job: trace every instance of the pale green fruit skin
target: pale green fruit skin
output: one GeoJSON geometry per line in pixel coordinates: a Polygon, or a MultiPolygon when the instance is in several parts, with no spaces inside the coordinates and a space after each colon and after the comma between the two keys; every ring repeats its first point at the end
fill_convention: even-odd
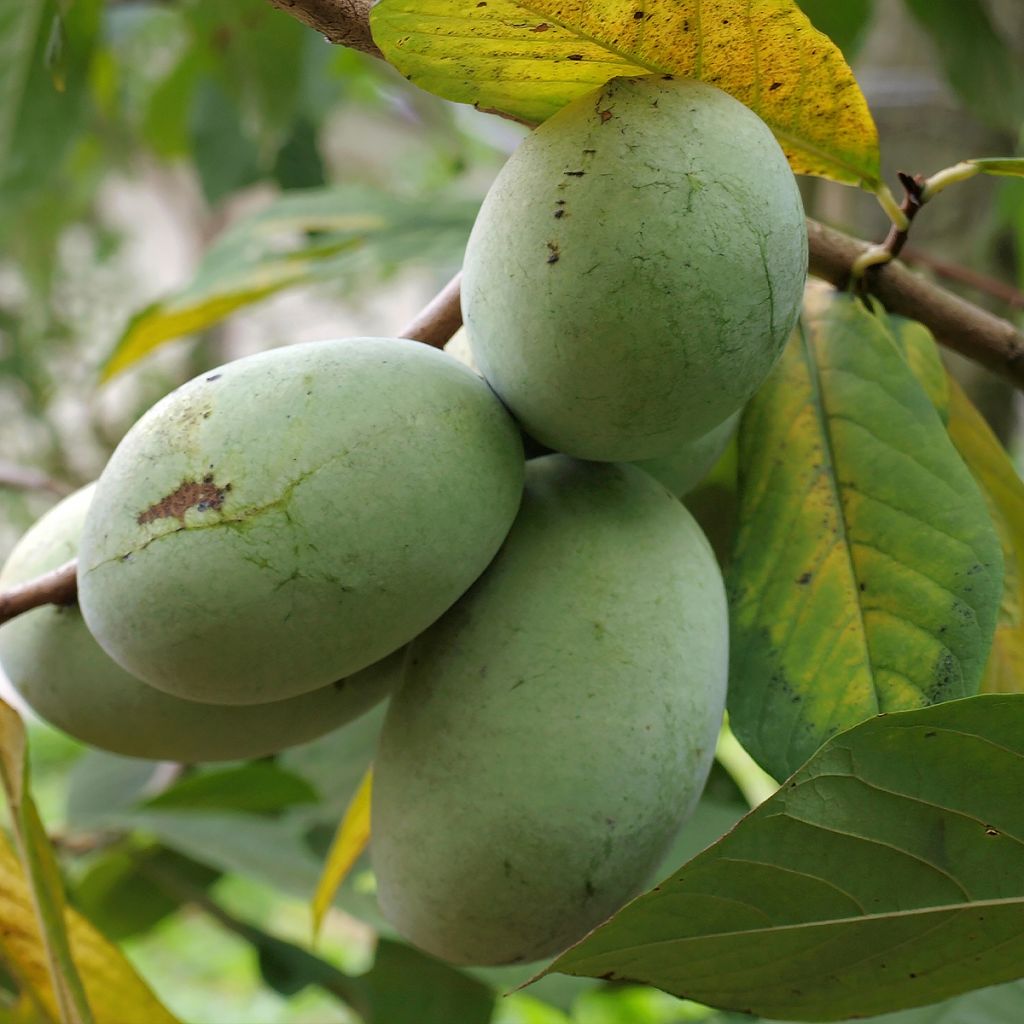
{"type": "MultiPolygon", "coordinates": [[[[243,707],[202,704],[170,696],[132,677],[106,655],[88,631],[78,608],[46,606],[23,614],[0,628],[0,665],[21,696],[39,716],[83,742],[110,752],[133,757],[187,762],[229,760],[263,756],[322,735],[364,713],[387,696],[402,677],[403,650],[353,676],[310,693],[271,704],[243,707]]],[[[19,541],[0,574],[0,588],[5,589],[49,571],[73,558],[94,488],[92,484],[63,500],[42,517],[19,541]]]]}
{"type": "Polygon", "coordinates": [[[375,764],[371,853],[382,911],[406,938],[436,956],[461,965],[525,962],[555,954],[615,911],[644,885],[697,800],[709,770],[723,713],[727,671],[727,611],[722,579],[709,547],[689,513],[658,482],[633,466],[580,463],[556,454],[529,462],[521,512],[500,554],[476,584],[446,615],[411,645],[404,682],[389,707],[375,764]]]}
{"type": "Polygon", "coordinates": [[[703,480],[719,460],[735,433],[741,414],[741,409],[703,436],[692,441],[680,443],[676,450],[669,455],[656,459],[640,461],[634,463],[660,481],[671,493],[682,498],[703,480]]]}
{"type": "Polygon", "coordinates": [[[569,104],[529,136],[504,166],[483,203],[467,247],[462,292],[463,313],[476,359],[486,378],[530,434],[548,447],[585,459],[632,461],[670,455],[680,444],[704,435],[747,402],[774,364],[798,316],[807,268],[807,236],[800,194],[784,154],[764,122],[736,100],[707,83],[647,76],[617,79],[569,104]]]}
{"type": "Polygon", "coordinates": [[[139,679],[185,699],[228,704],[264,703],[307,692],[358,671],[404,645],[444,612],[486,568],[511,526],[521,495],[524,456],[515,424],[483,380],[455,360],[425,345],[398,339],[348,339],[291,346],[243,359],[196,378],[153,407],[127,434],[99,479],[80,543],[80,603],[90,630],[110,656],[139,679]]]}

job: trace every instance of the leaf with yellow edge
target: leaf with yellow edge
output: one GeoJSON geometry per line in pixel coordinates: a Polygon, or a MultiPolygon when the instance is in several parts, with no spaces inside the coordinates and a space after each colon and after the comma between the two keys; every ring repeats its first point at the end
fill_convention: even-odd
{"type": "MultiPolygon", "coordinates": [[[[29,880],[32,905],[41,933],[40,951],[43,955],[38,965],[43,973],[27,980],[35,987],[42,981],[50,987],[56,1011],[64,1024],[91,1024],[93,1018],[83,985],[70,951],[64,918],[64,894],[58,867],[30,792],[27,741],[23,723],[17,712],[0,700],[0,779],[10,810],[18,851],[29,880]]],[[[0,931],[0,952],[5,942],[17,942],[17,933],[0,931]]],[[[7,921],[6,915],[0,914],[0,921],[7,921]]]]}
{"type": "Polygon", "coordinates": [[[371,767],[366,772],[349,804],[333,839],[312,903],[314,937],[318,933],[325,915],[332,902],[337,891],[366,847],[370,839],[370,814],[373,772],[371,767]]]}
{"type": "Polygon", "coordinates": [[[1004,586],[993,645],[982,682],[982,693],[1024,693],[1024,484],[1002,446],[985,421],[955,380],[950,378],[951,405],[948,427],[951,438],[979,484],[986,500],[1002,545],[1005,567],[1004,586]]]}
{"type": "Polygon", "coordinates": [[[404,200],[367,187],[346,186],[290,192],[264,209],[230,227],[207,251],[193,281],[177,294],[145,308],[128,323],[102,370],[102,379],[109,379],[170,340],[207,329],[236,311],[292,287],[323,281],[335,282],[366,268],[404,264],[415,258],[427,263],[442,262],[462,249],[476,212],[474,203],[434,196],[426,200],[404,200]]]}
{"type": "Polygon", "coordinates": [[[903,710],[977,693],[991,644],[1002,588],[1002,554],[985,502],[927,395],[911,373],[882,323],[851,297],[834,292],[806,306],[802,321],[776,369],[745,411],[739,435],[739,528],[729,580],[731,608],[730,723],[741,743],[773,777],[784,778],[801,765],[828,737],[877,713],[903,710]]]}
{"type": "MultiPolygon", "coordinates": [[[[67,908],[64,915],[71,949],[81,973],[96,1024],[126,1024],[132,1022],[151,1024],[178,1024],[177,1019],[166,1010],[116,947],[101,935],[75,910],[67,908]]],[[[4,835],[0,833],[0,943],[0,958],[25,993],[29,993],[53,1021],[61,1020],[56,999],[50,981],[47,958],[34,909],[31,889],[20,864],[4,835]]]]}
{"type": "Polygon", "coordinates": [[[615,77],[654,73],[701,79],[730,93],[758,114],[775,133],[796,173],[815,175],[877,191],[880,186],[878,134],[865,99],[841,52],[827,36],[815,29],[793,0],[437,0],[379,0],[371,12],[371,30],[384,56],[412,82],[432,93],[539,124],[571,101],[615,77]]]}

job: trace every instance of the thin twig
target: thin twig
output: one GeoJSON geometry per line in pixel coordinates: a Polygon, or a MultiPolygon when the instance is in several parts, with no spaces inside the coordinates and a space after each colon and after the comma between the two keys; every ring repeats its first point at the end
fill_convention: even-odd
{"type": "Polygon", "coordinates": [[[59,496],[66,496],[73,490],[72,486],[55,479],[36,469],[0,460],[0,487],[28,491],[47,491],[59,496]]]}
{"type": "Polygon", "coordinates": [[[76,560],[71,560],[58,568],[0,594],[0,624],[34,608],[47,604],[70,605],[75,604],[77,593],[76,560]]]}
{"type": "Polygon", "coordinates": [[[987,295],[1007,305],[1013,309],[1024,310],[1024,292],[1008,283],[959,264],[943,261],[916,247],[908,246],[903,250],[902,257],[903,261],[911,265],[919,265],[926,268],[937,276],[963,285],[982,294],[987,295]]]}

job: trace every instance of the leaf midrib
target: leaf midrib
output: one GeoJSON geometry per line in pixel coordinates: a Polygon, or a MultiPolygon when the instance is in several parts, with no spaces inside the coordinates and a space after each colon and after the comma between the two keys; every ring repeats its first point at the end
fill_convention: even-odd
{"type": "Polygon", "coordinates": [[[799,328],[802,349],[807,367],[812,403],[821,424],[821,432],[828,463],[828,479],[837,509],[837,523],[841,531],[840,541],[845,552],[850,576],[853,583],[852,594],[860,625],[859,635],[863,645],[863,663],[871,681],[875,714],[881,710],[877,682],[872,662],[864,613],[859,597],[860,581],[851,550],[851,525],[847,519],[846,509],[836,471],[837,457],[830,422],[824,399],[824,388],[818,363],[809,337],[807,326],[801,321],[799,328]]]}

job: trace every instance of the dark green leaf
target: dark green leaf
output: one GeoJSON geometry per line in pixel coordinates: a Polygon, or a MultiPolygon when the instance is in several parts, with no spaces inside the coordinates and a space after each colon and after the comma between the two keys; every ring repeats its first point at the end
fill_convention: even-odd
{"type": "Polygon", "coordinates": [[[1024,76],[1019,55],[1014,54],[1008,41],[996,28],[982,0],[906,0],[909,10],[930,36],[936,47],[950,83],[971,111],[982,120],[998,128],[1017,133],[1024,119],[1024,76]]]}
{"type": "Polygon", "coordinates": [[[219,872],[166,848],[152,847],[145,850],[114,849],[101,856],[91,867],[75,887],[72,895],[75,904],[87,918],[109,938],[118,942],[126,938],[146,931],[178,909],[182,902],[140,871],[140,865],[155,865],[164,871],[172,871],[198,888],[205,889],[221,876],[219,872]]]}
{"type": "Polygon", "coordinates": [[[977,693],[992,641],[1002,590],[1003,560],[998,538],[982,495],[950,439],[932,403],[899,354],[884,325],[850,297],[829,292],[810,302],[795,336],[769,380],[747,408],[740,429],[739,530],[729,578],[732,628],[729,705],[732,728],[747,750],[775,779],[785,778],[830,736],[879,712],[901,710],[977,693]]]}
{"type": "Polygon", "coordinates": [[[143,806],[150,810],[236,811],[256,814],[278,811],[297,804],[316,803],[317,792],[306,780],[269,762],[259,761],[242,765],[208,770],[185,778],[146,802],[143,806]]]}
{"type": "Polygon", "coordinates": [[[828,35],[843,51],[847,58],[851,57],[859,48],[874,11],[874,0],[798,0],[799,5],[818,29],[828,35]]]}
{"type": "Polygon", "coordinates": [[[455,969],[406,945],[383,939],[379,944],[373,970],[365,977],[369,1000],[373,1008],[371,1024],[488,1024],[492,1017],[496,993],[489,987],[468,977],[455,969]]]}
{"type": "Polygon", "coordinates": [[[877,717],[831,740],[822,751],[723,839],[630,905],[557,960],[548,970],[653,984],[673,994],[723,1008],[800,1021],[838,1020],[919,1006],[1024,975],[1024,721],[1024,695],[986,695],[915,711],[877,717]]]}
{"type": "Polygon", "coordinates": [[[231,193],[257,180],[260,176],[259,156],[256,144],[248,138],[242,127],[239,111],[219,82],[204,78],[193,96],[189,128],[191,147],[206,197],[210,203],[216,203],[231,193]]]}
{"type": "Polygon", "coordinates": [[[0,0],[0,207],[14,207],[30,193],[51,182],[79,128],[86,92],[86,78],[98,31],[100,0],[76,0],[61,17],[63,7],[54,0],[0,0]]]}

